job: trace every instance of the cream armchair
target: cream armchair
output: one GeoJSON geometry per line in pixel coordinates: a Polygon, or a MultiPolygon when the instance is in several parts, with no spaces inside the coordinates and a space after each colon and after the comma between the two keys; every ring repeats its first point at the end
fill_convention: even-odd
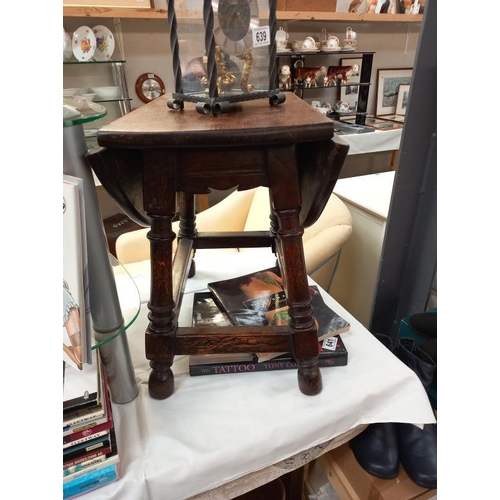
{"type": "MultiPolygon", "coordinates": [[[[326,291],[330,289],[342,248],[352,233],[352,218],[348,208],[333,192],[326,206],[318,220],[304,231],[303,242],[307,273],[326,291]]],[[[235,191],[215,205],[197,215],[196,222],[198,231],[238,231],[247,230],[252,231],[269,229],[270,223],[269,215],[270,211],[268,190],[265,186],[243,191],[235,191]]],[[[116,252],[118,260],[123,264],[137,263],[150,259],[150,246],[147,237],[148,227],[120,235],[116,241],[116,252]]],[[[213,249],[202,252],[243,252],[248,249],[213,249]]],[[[175,222],[172,229],[177,233],[180,222],[175,222]]],[[[176,241],[174,241],[174,252],[176,247],[176,241]]]]}

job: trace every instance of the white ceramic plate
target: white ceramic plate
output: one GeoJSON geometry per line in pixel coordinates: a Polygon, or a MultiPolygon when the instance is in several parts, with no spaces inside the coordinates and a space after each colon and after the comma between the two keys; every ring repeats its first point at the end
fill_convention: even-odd
{"type": "Polygon", "coordinates": [[[281,48],[282,49],[277,49],[277,53],[289,53],[293,50],[288,48],[285,49],[281,48]]]}
{"type": "Polygon", "coordinates": [[[94,27],[93,26],[92,30],[96,38],[96,49],[94,55],[94,59],[98,61],[110,60],[115,48],[115,40],[114,36],[110,30],[106,26],[98,25],[94,27]]]}
{"type": "Polygon", "coordinates": [[[105,101],[119,99],[121,98],[120,88],[117,86],[106,86],[104,87],[94,87],[90,89],[91,92],[96,94],[95,99],[97,101],[101,100],[105,101]]]}
{"type": "Polygon", "coordinates": [[[91,60],[94,55],[96,48],[96,38],[93,32],[90,27],[86,26],[81,26],[74,32],[72,42],[72,49],[73,53],[77,60],[85,62],[91,60]]]}
{"type": "Polygon", "coordinates": [[[313,53],[317,53],[320,52],[320,49],[300,49],[295,52],[313,53]]]}
{"type": "Polygon", "coordinates": [[[335,47],[331,48],[325,47],[320,49],[322,50],[320,51],[327,52],[336,52],[342,50],[342,48],[340,47],[335,47]]]}

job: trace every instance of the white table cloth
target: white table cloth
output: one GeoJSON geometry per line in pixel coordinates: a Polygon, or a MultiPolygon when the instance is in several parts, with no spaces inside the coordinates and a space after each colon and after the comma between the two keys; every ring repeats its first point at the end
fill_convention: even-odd
{"type": "MultiPolygon", "coordinates": [[[[149,361],[145,358],[144,333],[147,326],[147,301],[149,297],[149,269],[147,263],[128,266],[141,293],[142,305],[139,317],[129,330],[128,337],[140,395],[133,401],[124,405],[113,404],[113,408],[121,466],[121,479],[86,494],[86,500],[183,500],[274,464],[302,451],[326,442],[362,424],[386,422],[434,423],[435,419],[426,394],[416,375],[402,363],[329,295],[322,291],[325,302],[351,323],[351,331],[341,335],[349,352],[348,366],[322,369],[323,391],[317,396],[305,396],[298,390],[296,370],[190,377],[187,356],[177,356],[173,366],[175,377],[175,392],[170,398],[160,401],[152,399],[148,393],[149,361]]],[[[198,251],[196,257],[197,275],[188,281],[180,318],[180,325],[190,325],[192,294],[195,290],[204,290],[207,282],[274,266],[275,260],[270,250],[258,249],[251,252],[217,255],[216,250],[198,251]]],[[[211,493],[206,498],[228,498],[211,493]]],[[[122,297],[124,305],[128,298],[122,297]]]]}
{"type": "Polygon", "coordinates": [[[399,150],[402,136],[402,128],[395,130],[389,130],[385,131],[376,130],[372,132],[360,134],[340,135],[335,135],[335,141],[337,142],[350,144],[350,148],[348,154],[351,155],[380,152],[395,150],[399,150]]]}

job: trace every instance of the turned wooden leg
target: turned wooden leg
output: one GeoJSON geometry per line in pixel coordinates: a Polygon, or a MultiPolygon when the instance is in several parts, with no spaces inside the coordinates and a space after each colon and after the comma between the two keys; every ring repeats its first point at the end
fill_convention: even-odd
{"type": "Polygon", "coordinates": [[[298,365],[298,384],[301,392],[307,395],[315,395],[322,391],[322,379],[318,364],[318,344],[317,329],[313,316],[312,300],[309,291],[302,239],[303,228],[300,222],[300,211],[301,201],[298,177],[290,174],[290,165],[295,163],[295,157],[291,148],[285,147],[279,147],[268,150],[268,174],[270,182],[270,193],[273,213],[278,222],[277,236],[278,240],[277,244],[281,267],[288,301],[292,336],[293,353],[298,365]],[[288,181],[284,189],[281,180],[287,172],[288,181]]]}
{"type": "MultiPolygon", "coordinates": [[[[177,202],[179,214],[179,231],[178,238],[188,238],[195,239],[197,234],[196,225],[195,195],[182,192],[179,192],[177,195],[177,202]]],[[[194,257],[189,268],[188,278],[193,277],[196,273],[196,267],[194,257]]]]}
{"type": "Polygon", "coordinates": [[[174,391],[174,377],[171,369],[174,357],[174,344],[176,329],[175,316],[175,304],[173,296],[173,281],[172,272],[173,242],[176,236],[172,229],[172,221],[175,215],[176,207],[176,189],[171,180],[175,178],[175,156],[162,154],[155,150],[145,152],[145,165],[143,178],[144,186],[144,207],[151,220],[151,228],[147,235],[150,242],[151,254],[151,291],[148,306],[149,312],[148,316],[149,322],[145,335],[145,348],[146,358],[150,360],[151,371],[148,383],[149,393],[153,399],[167,399],[174,391]]]}
{"type": "Polygon", "coordinates": [[[151,371],[148,383],[149,392],[150,396],[156,399],[167,399],[174,391],[174,378],[171,368],[174,356],[175,318],[172,281],[172,244],[176,235],[172,231],[172,217],[151,215],[151,229],[148,233],[151,249],[151,296],[148,305],[150,312],[148,316],[150,322],[146,331],[146,358],[150,360],[151,371]]]}

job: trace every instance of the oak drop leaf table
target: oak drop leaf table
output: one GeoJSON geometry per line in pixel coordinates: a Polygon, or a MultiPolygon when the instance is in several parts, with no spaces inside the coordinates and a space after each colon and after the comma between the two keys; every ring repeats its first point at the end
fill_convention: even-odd
{"type": "Polygon", "coordinates": [[[263,99],[232,106],[229,113],[216,116],[200,115],[189,102],[182,111],[167,109],[167,94],[104,126],[98,133],[98,147],[86,154],[89,162],[105,189],[131,219],[144,226],[151,226],[148,234],[151,250],[151,292],[149,304],[149,324],[145,333],[145,350],[152,369],[148,383],[150,397],[166,399],[174,392],[174,378],[171,369],[174,355],[256,352],[293,352],[298,364],[298,384],[302,394],[317,395],[323,387],[318,363],[318,341],[309,291],[302,242],[303,230],[318,219],[334,188],[350,147],[333,142],[333,122],[291,92],[280,106],[270,106],[268,100],[263,99]],[[291,320],[289,326],[179,327],[177,322],[186,280],[195,273],[194,257],[197,249],[268,247],[276,254],[283,278],[291,320]],[[240,191],[264,185],[269,188],[271,212],[269,231],[221,232],[197,232],[194,195],[210,193],[210,189],[226,190],[236,186],[240,191]],[[180,229],[177,235],[171,230],[173,217],[179,217],[180,229]],[[171,245],[177,236],[178,245],[174,257],[171,245]]]}

